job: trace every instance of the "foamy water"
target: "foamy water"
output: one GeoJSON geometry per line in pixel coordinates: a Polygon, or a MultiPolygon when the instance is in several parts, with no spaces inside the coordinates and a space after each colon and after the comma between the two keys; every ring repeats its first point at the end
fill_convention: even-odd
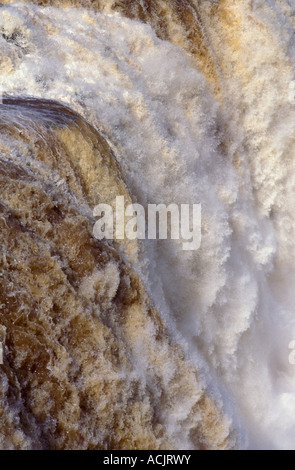
{"type": "MultiPolygon", "coordinates": [[[[131,198],[145,206],[150,203],[202,203],[202,245],[197,252],[183,252],[181,242],[146,241],[132,267],[139,272],[151,299],[166,327],[170,340],[182,347],[187,362],[200,373],[199,382],[221,410],[231,437],[230,446],[246,448],[294,448],[295,426],[295,368],[288,362],[290,341],[295,339],[294,309],[295,199],[295,107],[289,101],[289,84],[295,77],[294,45],[295,3],[291,1],[204,1],[188,3],[193,14],[188,25],[203,33],[200,42],[193,50],[195,37],[188,39],[186,26],[176,18],[172,5],[164,14],[157,2],[149,25],[111,9],[111,2],[102,2],[99,11],[65,6],[42,7],[22,2],[3,4],[0,9],[0,38],[1,87],[6,94],[55,100],[71,107],[103,134],[114,152],[131,198]],[[156,16],[165,18],[166,32],[161,39],[155,23],[156,16]]],[[[180,401],[179,396],[161,421],[168,434],[167,441],[180,448],[198,447],[192,437],[192,423],[187,420],[193,405],[190,398],[180,401]]],[[[139,352],[134,370],[143,372],[142,383],[148,381],[149,367],[154,368],[150,355],[139,352]]],[[[169,382],[169,363],[162,362],[160,369],[163,391],[169,382]]],[[[211,433],[217,435],[220,429],[213,419],[211,433]]],[[[93,180],[90,187],[93,193],[97,189],[93,180]]],[[[89,205],[89,214],[94,206],[94,199],[89,205]]]]}

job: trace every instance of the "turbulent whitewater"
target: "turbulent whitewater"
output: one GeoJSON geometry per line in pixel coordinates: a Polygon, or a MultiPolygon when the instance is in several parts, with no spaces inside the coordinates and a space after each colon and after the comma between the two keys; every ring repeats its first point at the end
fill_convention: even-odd
{"type": "Polygon", "coordinates": [[[0,86],[4,97],[0,106],[0,337],[3,348],[3,363],[0,367],[0,448],[5,449],[293,449],[295,440],[295,366],[289,363],[289,343],[295,339],[294,304],[295,258],[295,106],[290,98],[290,85],[295,79],[295,2],[291,0],[134,0],[2,2],[0,6],[0,86]],[[112,204],[117,196],[142,204],[202,204],[202,244],[198,251],[183,252],[181,241],[95,241],[93,209],[99,203],[112,204]]]}

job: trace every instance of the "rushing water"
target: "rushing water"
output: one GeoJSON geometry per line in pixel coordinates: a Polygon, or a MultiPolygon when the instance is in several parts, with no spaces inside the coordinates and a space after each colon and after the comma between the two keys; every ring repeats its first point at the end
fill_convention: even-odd
{"type": "Polygon", "coordinates": [[[295,78],[295,2],[291,0],[247,0],[58,1],[2,3],[0,9],[0,84],[5,97],[0,108],[0,223],[1,245],[0,337],[4,345],[4,364],[0,368],[1,448],[216,448],[294,448],[295,428],[295,366],[289,363],[289,342],[295,339],[294,307],[295,207],[295,106],[290,99],[290,84],[295,78]],[[92,236],[94,206],[100,202],[111,203],[118,194],[145,206],[150,203],[202,203],[202,247],[196,252],[184,252],[180,241],[147,241],[141,244],[96,242],[92,236]]]}

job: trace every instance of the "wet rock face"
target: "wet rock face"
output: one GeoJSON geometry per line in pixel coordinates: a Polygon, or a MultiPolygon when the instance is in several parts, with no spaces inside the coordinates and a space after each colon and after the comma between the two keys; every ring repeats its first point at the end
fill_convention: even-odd
{"type": "Polygon", "coordinates": [[[91,206],[94,195],[86,178],[89,162],[95,155],[105,171],[96,168],[97,187],[103,194],[105,174],[110,173],[109,186],[115,190],[114,178],[121,186],[111,154],[102,138],[76,115],[65,108],[50,102],[6,100],[1,107],[0,216],[1,249],[0,266],[1,285],[0,296],[0,317],[4,364],[0,366],[1,382],[1,448],[119,448],[163,445],[164,439],[156,440],[163,431],[153,414],[147,395],[136,376],[132,377],[132,361],[124,340],[124,325],[130,308],[139,308],[147,314],[149,306],[138,276],[123,261],[115,247],[110,244],[96,241],[92,234],[91,206]],[[84,148],[84,153],[68,150],[72,143],[65,144],[66,136],[84,148]],[[138,426],[138,433],[134,434],[134,426],[138,426]]]}
{"type": "Polygon", "coordinates": [[[95,130],[74,112],[54,102],[23,99],[5,99],[1,106],[0,161],[0,232],[1,240],[0,263],[0,338],[3,348],[3,363],[0,367],[0,392],[1,448],[82,449],[148,449],[177,447],[177,436],[170,432],[165,422],[170,410],[183,400],[191,400],[192,416],[184,418],[190,421],[192,445],[199,447],[224,447],[224,440],[228,432],[216,407],[202,392],[195,371],[185,360],[179,347],[170,342],[157,312],[153,309],[138,275],[127,262],[130,247],[111,242],[94,240],[92,231],[94,222],[92,212],[94,205],[103,200],[111,201],[114,193],[128,195],[113,156],[106,142],[95,130]],[[216,434],[212,432],[216,422],[221,423],[216,434]]]}

